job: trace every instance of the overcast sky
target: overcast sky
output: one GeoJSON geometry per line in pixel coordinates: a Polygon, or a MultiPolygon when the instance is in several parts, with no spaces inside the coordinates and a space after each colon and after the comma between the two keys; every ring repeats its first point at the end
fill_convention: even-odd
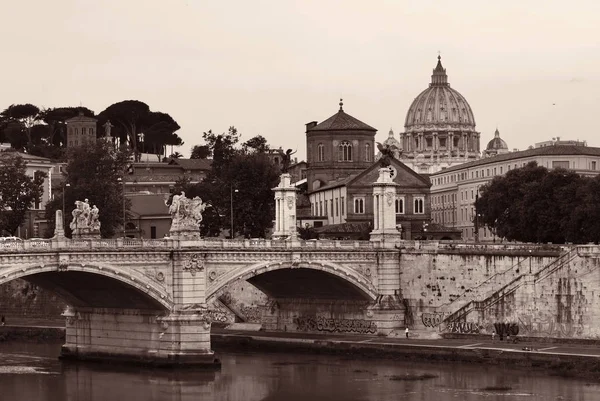
{"type": "Polygon", "coordinates": [[[244,141],[258,134],[265,136],[271,146],[298,149],[297,157],[305,158],[305,123],[327,119],[338,110],[339,97],[344,97],[344,111],[378,129],[376,140],[384,141],[391,126],[396,133],[403,130],[405,115],[412,100],[428,86],[439,50],[452,87],[463,94],[473,109],[483,148],[497,127],[510,148],[522,148],[555,137],[586,140],[590,146],[600,146],[597,121],[600,114],[600,0],[550,0],[358,1],[304,0],[300,1],[216,0],[77,0],[2,1],[0,31],[3,38],[0,81],[0,109],[15,103],[32,103],[42,107],[75,106],[81,104],[99,113],[112,103],[131,98],[146,102],[152,110],[170,113],[182,128],[178,133],[186,143],[178,150],[188,158],[192,145],[202,144],[201,133],[209,129],[222,133],[231,125],[238,127],[244,141]]]}

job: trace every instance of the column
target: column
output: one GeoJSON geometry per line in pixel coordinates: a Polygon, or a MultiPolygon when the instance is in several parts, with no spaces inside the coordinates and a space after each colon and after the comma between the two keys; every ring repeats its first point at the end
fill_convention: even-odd
{"type": "Polygon", "coordinates": [[[272,189],[275,193],[276,207],[275,225],[276,229],[272,236],[273,239],[295,239],[297,235],[296,226],[296,195],[297,189],[291,185],[291,174],[285,173],[280,176],[280,182],[278,186],[272,189]]]}
{"type": "Polygon", "coordinates": [[[373,185],[374,213],[374,221],[373,225],[374,229],[370,234],[370,241],[378,241],[392,245],[400,240],[400,233],[396,227],[396,215],[395,211],[396,191],[397,184],[394,183],[390,174],[389,168],[384,167],[379,169],[379,176],[377,180],[373,185]]]}
{"type": "Polygon", "coordinates": [[[432,142],[433,150],[435,151],[439,149],[438,137],[438,133],[436,132],[434,132],[433,135],[433,144],[432,142]]]}

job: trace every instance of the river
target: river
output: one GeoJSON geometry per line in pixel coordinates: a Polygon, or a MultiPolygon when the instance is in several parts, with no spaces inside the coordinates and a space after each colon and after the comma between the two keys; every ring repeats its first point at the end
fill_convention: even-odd
{"type": "Polygon", "coordinates": [[[600,384],[580,380],[548,376],[540,372],[496,366],[402,362],[390,360],[364,360],[333,356],[272,353],[243,353],[221,352],[222,370],[214,372],[188,370],[178,371],[157,370],[101,364],[62,362],[57,359],[60,344],[0,343],[0,401],[38,401],[169,400],[278,401],[323,400],[374,401],[397,400],[415,401],[500,400],[568,400],[577,401],[600,400],[600,384]]]}

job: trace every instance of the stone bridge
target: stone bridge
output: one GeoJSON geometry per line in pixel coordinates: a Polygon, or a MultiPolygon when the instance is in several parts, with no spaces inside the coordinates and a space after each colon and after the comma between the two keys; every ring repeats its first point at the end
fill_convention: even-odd
{"type": "Polygon", "coordinates": [[[238,280],[247,280],[266,294],[273,302],[273,308],[285,315],[289,299],[293,300],[294,308],[298,309],[298,300],[325,304],[329,314],[348,314],[347,305],[360,305],[362,309],[344,324],[348,331],[362,332],[398,326],[391,318],[401,307],[398,300],[400,286],[398,270],[398,250],[392,245],[384,246],[378,242],[360,241],[236,240],[200,240],[72,239],[56,237],[48,240],[26,240],[0,245],[0,284],[20,278],[61,295],[70,306],[66,311],[66,342],[62,350],[63,357],[98,359],[132,359],[163,364],[212,363],[216,361],[210,347],[210,328],[213,311],[207,306],[225,286],[238,280]]]}

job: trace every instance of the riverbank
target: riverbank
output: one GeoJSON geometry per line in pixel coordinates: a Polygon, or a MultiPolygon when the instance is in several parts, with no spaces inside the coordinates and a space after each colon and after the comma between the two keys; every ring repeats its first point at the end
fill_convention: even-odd
{"type": "MultiPolygon", "coordinates": [[[[512,366],[523,368],[533,368],[563,377],[575,377],[600,382],[600,349],[594,344],[531,342],[521,342],[517,344],[497,341],[486,341],[479,337],[467,337],[447,339],[427,340],[351,335],[249,331],[234,331],[223,329],[213,329],[211,336],[212,347],[216,351],[254,352],[268,352],[307,353],[341,355],[356,359],[388,359],[402,361],[444,362],[512,366]]],[[[65,329],[60,327],[51,327],[1,326],[0,331],[0,342],[10,342],[59,343],[64,341],[65,329]]]]}

